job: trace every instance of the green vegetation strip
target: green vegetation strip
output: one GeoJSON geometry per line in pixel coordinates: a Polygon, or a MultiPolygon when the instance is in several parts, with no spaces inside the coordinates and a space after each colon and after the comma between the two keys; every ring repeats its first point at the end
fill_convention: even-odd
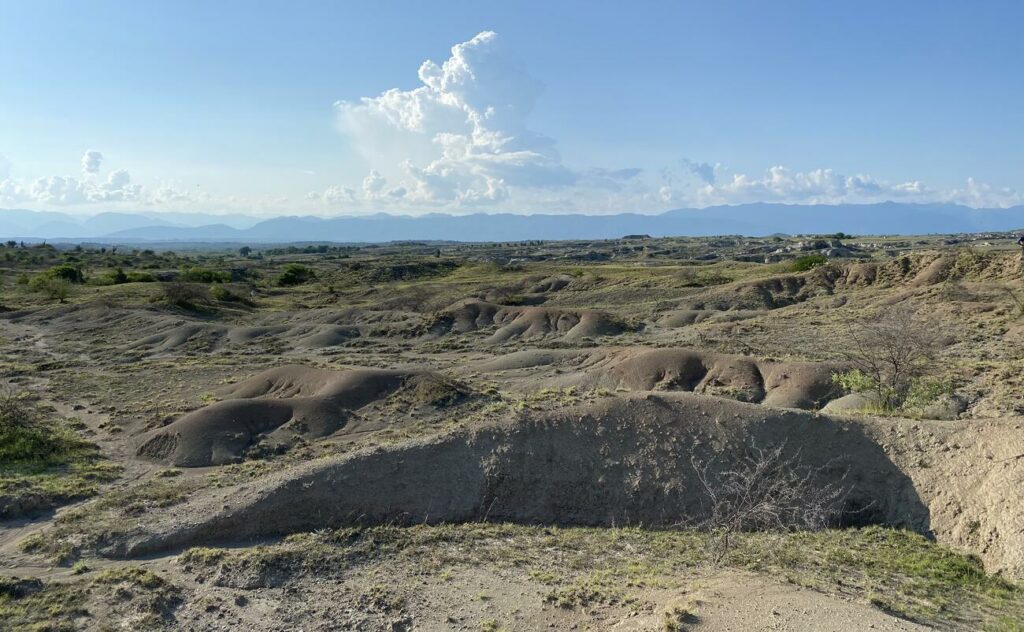
{"type": "MultiPolygon", "coordinates": [[[[201,575],[216,575],[258,586],[265,577],[329,576],[377,559],[405,562],[443,579],[453,568],[486,566],[518,569],[551,588],[546,600],[564,608],[604,603],[635,604],[642,589],[679,587],[696,579],[709,564],[712,534],[689,531],[651,531],[639,529],[549,528],[512,525],[468,524],[458,525],[345,529],[290,536],[277,545],[244,549],[194,548],[179,557],[184,567],[201,575]]],[[[721,563],[723,567],[764,573],[827,593],[859,599],[895,615],[941,627],[969,627],[1000,631],[1024,630],[1024,588],[998,576],[987,574],[978,559],[947,549],[911,532],[873,528],[782,534],[744,534],[738,538],[721,563]]]]}

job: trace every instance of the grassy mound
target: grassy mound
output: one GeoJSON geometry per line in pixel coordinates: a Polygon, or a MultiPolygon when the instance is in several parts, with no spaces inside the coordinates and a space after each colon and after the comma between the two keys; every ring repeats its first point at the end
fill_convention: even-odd
{"type": "Polygon", "coordinates": [[[113,630],[115,622],[124,628],[153,630],[169,628],[173,622],[173,610],[181,602],[180,589],[150,571],[136,567],[113,567],[96,574],[92,580],[67,583],[54,582],[48,583],[35,579],[0,578],[0,630],[69,631],[80,629],[82,617],[106,618],[113,630]]]}

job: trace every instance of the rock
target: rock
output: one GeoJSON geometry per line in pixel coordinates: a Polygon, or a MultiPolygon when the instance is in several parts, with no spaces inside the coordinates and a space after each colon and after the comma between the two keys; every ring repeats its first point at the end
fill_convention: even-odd
{"type": "Polygon", "coordinates": [[[877,404],[878,399],[875,394],[866,392],[854,393],[836,399],[829,402],[826,406],[822,408],[821,412],[828,414],[839,414],[864,411],[873,407],[877,404]]]}

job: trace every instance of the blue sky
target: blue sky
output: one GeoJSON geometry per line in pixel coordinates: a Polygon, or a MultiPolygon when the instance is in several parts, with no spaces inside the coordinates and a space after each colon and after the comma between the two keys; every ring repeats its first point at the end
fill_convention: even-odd
{"type": "Polygon", "coordinates": [[[653,212],[676,207],[742,202],[951,201],[982,207],[1024,203],[1024,37],[1024,3],[1016,2],[504,2],[64,2],[0,0],[0,206],[89,211],[120,208],[330,214],[507,211],[653,212]]]}

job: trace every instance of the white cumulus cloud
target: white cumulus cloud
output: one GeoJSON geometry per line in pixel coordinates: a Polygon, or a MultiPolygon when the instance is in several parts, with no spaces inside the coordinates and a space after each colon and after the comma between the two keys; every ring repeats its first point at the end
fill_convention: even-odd
{"type": "Polygon", "coordinates": [[[366,97],[354,102],[341,101],[335,104],[340,129],[374,168],[363,182],[362,193],[366,199],[403,199],[411,203],[460,204],[504,200],[512,189],[555,188],[574,184],[579,176],[563,165],[553,140],[528,129],[525,122],[540,91],[540,84],[502,55],[496,33],[487,30],[451,48],[451,56],[441,64],[427,60],[418,69],[419,87],[409,90],[391,89],[375,97],[366,97]],[[396,186],[386,189],[384,181],[393,180],[396,186]]]}
{"type": "Polygon", "coordinates": [[[100,152],[89,150],[82,156],[81,165],[85,175],[84,179],[65,175],[54,175],[39,177],[28,181],[16,180],[9,177],[9,166],[0,181],[0,203],[33,203],[46,206],[68,206],[112,202],[127,202],[143,200],[143,187],[132,182],[128,170],[120,169],[110,172],[105,179],[96,178],[103,158],[100,152]]]}
{"type": "Polygon", "coordinates": [[[83,155],[81,159],[81,166],[83,174],[95,174],[99,172],[103,160],[103,156],[101,152],[93,150],[87,150],[83,155]]]}
{"type": "Polygon", "coordinates": [[[791,170],[783,166],[773,166],[761,175],[733,174],[729,177],[723,178],[716,176],[709,180],[704,172],[695,174],[703,184],[697,190],[697,202],[702,205],[759,202],[763,201],[814,204],[832,204],[844,202],[864,202],[923,197],[933,193],[917,180],[892,184],[879,181],[869,175],[845,175],[828,168],[822,168],[804,172],[791,170]]]}

